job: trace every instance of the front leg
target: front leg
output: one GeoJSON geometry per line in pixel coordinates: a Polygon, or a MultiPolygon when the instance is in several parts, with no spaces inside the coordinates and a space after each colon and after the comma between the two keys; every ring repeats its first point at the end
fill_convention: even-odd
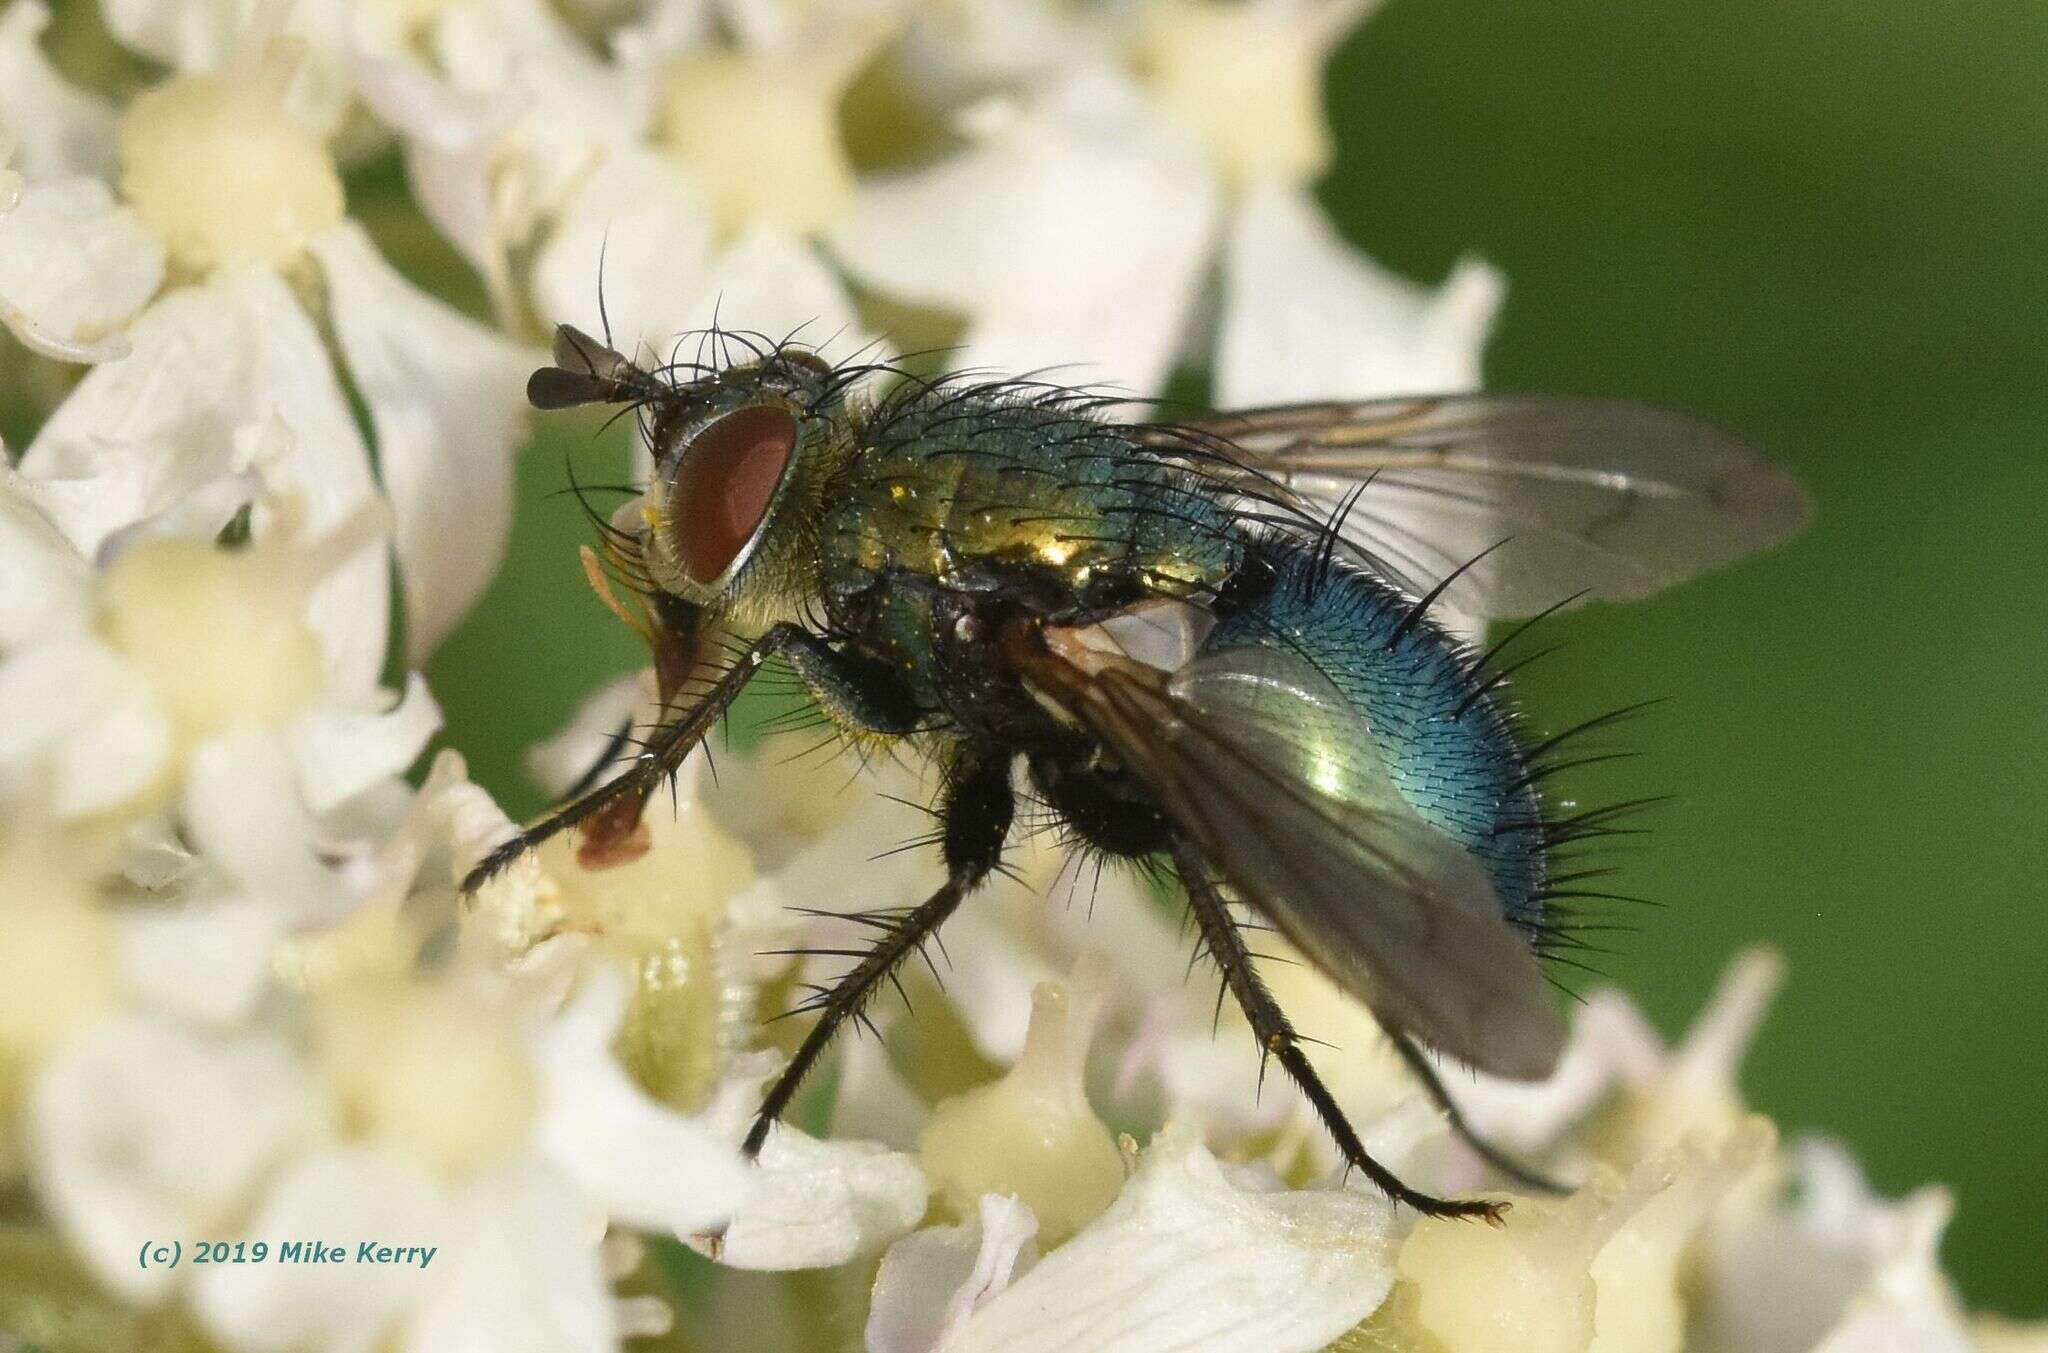
{"type": "Polygon", "coordinates": [[[588,821],[590,839],[613,844],[618,838],[618,819],[635,823],[648,796],[676,770],[730,707],[767,659],[796,645],[816,640],[797,625],[785,622],[774,625],[749,645],[695,702],[654,733],[624,771],[554,811],[492,850],[462,879],[462,891],[473,892],[515,859],[566,829],[588,821]]]}
{"type": "Polygon", "coordinates": [[[817,704],[841,727],[887,736],[903,736],[922,730],[930,712],[919,706],[912,690],[899,668],[846,646],[835,650],[819,637],[806,633],[784,653],[785,660],[817,704]]]}

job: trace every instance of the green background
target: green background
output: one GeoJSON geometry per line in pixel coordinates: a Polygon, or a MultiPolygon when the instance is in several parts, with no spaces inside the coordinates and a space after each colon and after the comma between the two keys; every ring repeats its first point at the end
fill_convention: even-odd
{"type": "MultiPolygon", "coordinates": [[[[1856,0],[1396,0],[1342,50],[1330,73],[1340,156],[1324,196],[1349,237],[1392,266],[1434,280],[1468,249],[1502,265],[1512,288],[1488,367],[1497,386],[1636,395],[1700,411],[1747,432],[1806,477],[1820,508],[1811,532],[1783,552],[1631,609],[1595,609],[1556,625],[1573,642],[1524,683],[1529,705],[1552,724],[1653,695],[1670,700],[1629,732],[1645,756],[1587,789],[1677,794],[1627,861],[1627,890],[1665,902],[1599,966],[1638,995],[1665,1029],[1683,1027],[1734,950],[1766,938],[1790,956],[1791,980],[1746,1071],[1752,1097],[1791,1131],[1825,1128],[1850,1140],[1887,1193],[1945,1180],[1961,1197],[1946,1256],[1971,1302],[2017,1313],[2048,1312],[2048,1149],[2042,1132],[2048,856],[2037,784],[2048,741],[2042,682],[2048,565],[2038,522],[2048,500],[2048,239],[2041,154],[2048,143],[2048,6],[1856,0]]],[[[634,661],[632,642],[582,591],[573,548],[589,537],[563,486],[562,455],[587,441],[565,434],[528,457],[518,539],[491,597],[433,665],[453,735],[488,783],[515,785],[518,748],[554,723],[597,675],[634,661]]]]}
{"type": "Polygon", "coordinates": [[[1433,279],[1467,248],[1504,267],[1511,295],[1487,368],[1499,386],[1630,394],[1698,410],[1748,433],[1807,480],[1820,512],[1809,534],[1778,554],[1633,608],[1590,611],[1558,627],[1575,642],[1524,684],[1529,705],[1554,721],[1656,694],[1672,699],[1630,733],[1646,755],[1605,781],[1619,792],[1673,791],[1623,888],[1666,902],[1605,966],[1670,1030],[1697,1007],[1732,950],[1765,937],[1789,955],[1791,979],[1748,1066],[1747,1088],[1787,1129],[1825,1128],[1850,1140],[1886,1192],[1946,1180],[1962,1204],[1945,1253],[1971,1301],[2019,1312],[2048,1311],[2048,1139],[2044,1139],[2048,838],[2039,789],[2048,743],[2048,565],[2040,519],[2048,497],[2048,5],[1860,0],[1398,0],[1372,19],[1331,72],[1341,152],[1326,198],[1350,237],[1390,265],[1433,279]]]}

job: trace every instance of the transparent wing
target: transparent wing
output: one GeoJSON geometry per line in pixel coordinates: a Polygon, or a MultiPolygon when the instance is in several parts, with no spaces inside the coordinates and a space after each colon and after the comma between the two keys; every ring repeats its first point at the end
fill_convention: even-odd
{"type": "Polygon", "coordinates": [[[1240,898],[1258,910],[1343,989],[1365,1001],[1382,1021],[1494,1075],[1537,1079],[1552,1070],[1564,1043],[1565,1029],[1530,944],[1505,920],[1484,869],[1466,850],[1414,814],[1394,790],[1363,720],[1310,664],[1278,649],[1244,648],[1202,655],[1170,678],[1134,664],[1045,653],[1024,668],[1032,688],[1100,735],[1240,898]]]}
{"type": "Polygon", "coordinates": [[[1444,603],[1476,620],[1530,615],[1582,591],[1609,601],[1634,601],[1691,576],[1778,544],[1796,532],[1811,514],[1801,485],[1736,436],[1687,415],[1621,401],[1515,395],[1475,394],[1280,407],[1219,415],[1148,429],[1146,440],[1163,450],[1207,448],[1241,464],[1249,492],[1278,490],[1325,517],[1364,485],[1344,522],[1344,534],[1403,585],[1419,594],[1498,544],[1445,589],[1444,603]]]}

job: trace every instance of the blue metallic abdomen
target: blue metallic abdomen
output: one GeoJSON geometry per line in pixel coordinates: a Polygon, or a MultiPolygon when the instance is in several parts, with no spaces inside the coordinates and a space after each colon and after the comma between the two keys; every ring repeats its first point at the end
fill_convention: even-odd
{"type": "Polygon", "coordinates": [[[1252,645],[1280,645],[1314,663],[1365,721],[1398,793],[1426,822],[1453,838],[1484,865],[1509,919],[1530,927],[1542,924],[1546,866],[1540,799],[1514,731],[1512,710],[1478,687],[1471,650],[1425,617],[1412,617],[1415,602],[1356,568],[1322,557],[1308,541],[1272,537],[1252,547],[1244,569],[1217,605],[1218,625],[1203,644],[1205,650],[1252,645]]]}

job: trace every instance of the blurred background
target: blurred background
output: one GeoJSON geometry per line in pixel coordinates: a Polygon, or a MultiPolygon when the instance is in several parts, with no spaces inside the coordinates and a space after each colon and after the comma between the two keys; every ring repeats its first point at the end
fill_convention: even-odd
{"type": "MultiPolygon", "coordinates": [[[[1791,979],[1747,1068],[1749,1091],[1791,1131],[1826,1128],[1849,1139],[1885,1192],[1946,1180],[1961,1199],[1946,1256],[1973,1306],[2048,1313],[2048,1086],[2041,1043],[2048,1027],[2048,841],[2039,786],[2048,748],[2048,555],[2039,521],[2048,504],[2048,8],[2030,0],[1922,5],[1895,0],[1546,0],[1391,0],[1340,53],[1328,76],[1340,152],[1323,197],[1349,238],[1389,266],[1434,282],[1467,250],[1504,268],[1511,294],[1487,367],[1496,387],[1625,394],[1696,410],[1746,432],[1806,478],[1820,509],[1811,532],[1784,551],[1630,609],[1595,608],[1557,624],[1570,647],[1529,673],[1525,700],[1549,724],[1655,695],[1668,701],[1629,732],[1644,754],[1585,790],[1677,795],[1627,861],[1625,888],[1666,903],[1599,964],[1671,1031],[1684,1026],[1733,950],[1763,938],[1789,956],[1791,979]]],[[[552,427],[526,459],[517,539],[503,576],[430,672],[455,741],[514,810],[539,803],[518,769],[521,748],[556,725],[597,678],[637,662],[636,642],[590,598],[575,559],[587,529],[563,489],[567,453],[587,481],[621,459],[579,427],[552,427]]],[[[413,268],[451,266],[426,238],[399,249],[413,268]]]]}

